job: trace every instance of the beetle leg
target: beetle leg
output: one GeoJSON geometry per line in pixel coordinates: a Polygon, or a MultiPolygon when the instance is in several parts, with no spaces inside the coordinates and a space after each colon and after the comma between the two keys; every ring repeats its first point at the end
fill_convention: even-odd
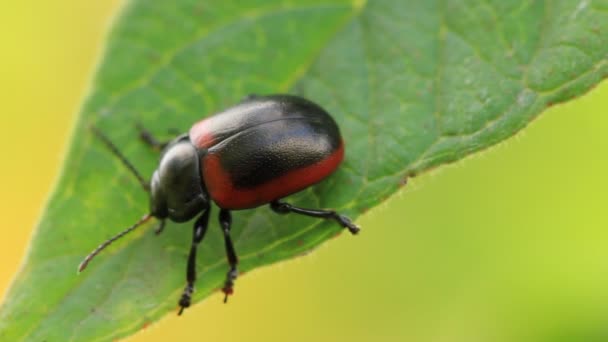
{"type": "Polygon", "coordinates": [[[358,233],[361,229],[353,223],[349,218],[336,212],[333,210],[311,209],[296,207],[290,204],[277,200],[276,200],[272,202],[271,201],[270,206],[272,210],[280,214],[295,213],[307,216],[329,219],[332,219],[339,223],[342,227],[347,228],[353,235],[358,233]]]}
{"type": "Polygon", "coordinates": [[[230,234],[231,222],[232,220],[230,211],[223,209],[221,209],[219,217],[220,225],[222,229],[224,237],[226,253],[230,268],[226,276],[226,280],[224,286],[222,290],[225,294],[224,303],[226,303],[229,295],[233,294],[233,290],[234,282],[238,275],[237,267],[238,261],[234,248],[230,234]]]}
{"type": "Polygon", "coordinates": [[[161,151],[163,149],[167,146],[169,142],[162,142],[155,138],[153,134],[148,130],[144,128],[141,124],[137,124],[137,128],[139,132],[139,136],[142,141],[147,145],[153,149],[157,151],[161,151]]]}
{"type": "Polygon", "coordinates": [[[166,220],[164,219],[162,219],[157,226],[154,231],[156,235],[160,235],[164,230],[166,224],[166,220]]]}
{"type": "Polygon", "coordinates": [[[197,247],[204,237],[207,230],[211,208],[208,206],[203,213],[195,222],[193,232],[193,238],[187,265],[187,284],[183,292],[179,303],[180,309],[177,315],[181,315],[184,309],[190,306],[191,302],[191,298],[194,290],[194,283],[196,279],[196,257],[197,247]]]}

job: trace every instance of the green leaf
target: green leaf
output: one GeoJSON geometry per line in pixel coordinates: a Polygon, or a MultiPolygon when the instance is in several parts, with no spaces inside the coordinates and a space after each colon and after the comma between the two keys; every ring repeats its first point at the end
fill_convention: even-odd
{"type": "MultiPolygon", "coordinates": [[[[128,335],[176,308],[184,284],[186,259],[191,235],[191,224],[170,224],[159,238],[149,229],[140,229],[101,254],[81,276],[75,270],[84,255],[104,240],[132,223],[148,210],[147,197],[132,176],[86,128],[91,124],[97,124],[142,172],[152,174],[158,156],[137,140],[135,126],[138,121],[166,139],[170,128],[185,131],[194,122],[240,100],[245,95],[283,92],[298,93],[319,103],[333,114],[340,126],[347,145],[346,160],[338,172],[319,185],[289,198],[301,206],[334,208],[354,218],[394,194],[410,176],[481,150],[515,134],[548,106],[578,96],[608,76],[608,1],[404,1],[400,0],[308,1],[156,1],[132,0],[109,35],[105,56],[79,119],[62,176],[37,229],[28,258],[0,310],[0,340],[7,341],[111,340],[128,335]]],[[[303,254],[340,232],[336,225],[311,218],[273,215],[267,207],[234,213],[233,234],[242,272],[303,254]]],[[[200,301],[221,286],[227,269],[222,238],[215,219],[198,255],[198,279],[195,301],[200,301]]]]}

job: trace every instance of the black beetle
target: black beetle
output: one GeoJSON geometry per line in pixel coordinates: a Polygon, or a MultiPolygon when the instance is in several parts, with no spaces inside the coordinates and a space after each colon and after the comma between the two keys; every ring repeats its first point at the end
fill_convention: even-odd
{"type": "Polygon", "coordinates": [[[219,219],[224,238],[227,257],[230,267],[222,290],[225,294],[224,302],[232,292],[237,273],[238,260],[230,236],[231,210],[247,209],[269,204],[272,210],[280,214],[293,213],[334,220],[354,234],[360,229],[347,217],[330,210],[300,208],[284,202],[281,199],[321,181],[337,169],[344,156],[344,144],[337,125],[328,113],[315,103],[300,97],[289,95],[251,96],[235,106],[194,124],[188,133],[181,135],[167,143],[161,143],[153,137],[151,133],[140,127],[140,137],[151,147],[162,150],[159,166],[148,183],[107,137],[95,127],[93,131],[139,180],[142,185],[150,194],[150,213],[143,216],[137,223],[100,245],[83,260],[78,270],[82,271],[99,252],[113,242],[154,217],[161,220],[156,234],[162,232],[166,218],[178,223],[188,221],[200,214],[194,224],[194,233],[187,266],[187,284],[179,302],[179,315],[190,305],[196,274],[196,251],[206,232],[211,210],[211,199],[220,207],[219,219]]]}

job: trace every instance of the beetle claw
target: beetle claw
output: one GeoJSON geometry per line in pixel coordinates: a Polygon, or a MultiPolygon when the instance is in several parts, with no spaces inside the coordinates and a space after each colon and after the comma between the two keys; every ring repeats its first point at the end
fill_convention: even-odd
{"type": "Polygon", "coordinates": [[[227,303],[228,297],[228,296],[233,294],[234,292],[234,282],[238,276],[238,272],[236,269],[232,269],[228,272],[225,284],[221,291],[225,294],[224,301],[224,303],[227,303]]]}
{"type": "Polygon", "coordinates": [[[339,215],[339,220],[342,226],[348,229],[351,234],[355,235],[359,233],[361,229],[356,225],[347,217],[343,215],[339,215]]]}
{"type": "Polygon", "coordinates": [[[155,235],[159,235],[164,231],[165,225],[165,220],[161,220],[154,231],[155,235]]]}
{"type": "Polygon", "coordinates": [[[224,286],[226,287],[222,288],[222,292],[225,294],[223,302],[226,303],[227,303],[228,299],[228,296],[233,294],[234,291],[232,286],[224,286]]]}

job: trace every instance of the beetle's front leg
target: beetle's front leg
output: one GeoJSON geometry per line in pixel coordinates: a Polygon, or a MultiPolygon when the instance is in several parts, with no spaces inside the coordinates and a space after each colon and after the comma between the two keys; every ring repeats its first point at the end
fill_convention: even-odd
{"type": "Polygon", "coordinates": [[[233,290],[234,282],[238,275],[237,267],[238,261],[231,238],[230,234],[231,222],[232,220],[230,211],[223,209],[221,209],[219,217],[220,225],[223,232],[225,244],[226,253],[230,268],[226,276],[226,280],[224,286],[221,290],[225,293],[224,302],[226,303],[229,295],[233,294],[233,290]]]}
{"type": "Polygon", "coordinates": [[[194,283],[196,279],[196,257],[197,247],[204,237],[207,230],[211,208],[208,206],[203,213],[195,222],[193,232],[193,239],[187,265],[187,284],[184,290],[181,298],[179,302],[180,309],[177,315],[181,315],[184,309],[190,306],[191,302],[191,298],[194,290],[194,283]]]}

